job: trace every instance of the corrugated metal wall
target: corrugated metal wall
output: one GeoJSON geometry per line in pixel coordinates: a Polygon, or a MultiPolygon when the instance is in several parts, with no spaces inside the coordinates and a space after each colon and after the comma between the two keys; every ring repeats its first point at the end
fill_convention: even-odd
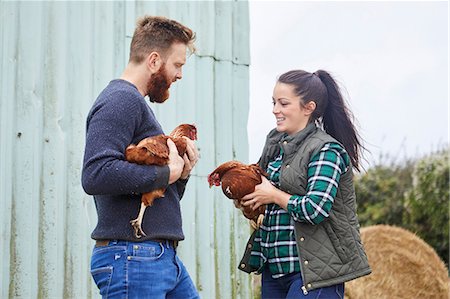
{"type": "Polygon", "coordinates": [[[184,227],[186,238],[179,251],[203,298],[251,298],[251,278],[236,268],[249,233],[248,223],[219,190],[209,189],[205,176],[220,163],[231,159],[248,160],[247,132],[249,68],[249,21],[247,2],[74,2],[0,2],[0,93],[1,97],[0,156],[0,252],[0,298],[98,298],[98,292],[89,275],[90,254],[94,243],[89,236],[97,221],[92,198],[84,193],[79,182],[84,148],[85,119],[93,101],[110,80],[119,76],[126,65],[129,45],[137,17],[145,14],[162,15],[178,20],[196,31],[198,53],[190,57],[184,69],[184,79],[172,86],[171,99],[163,105],[153,106],[165,130],[169,131],[180,122],[195,122],[199,129],[199,146],[201,157],[182,202],[184,227]]]}

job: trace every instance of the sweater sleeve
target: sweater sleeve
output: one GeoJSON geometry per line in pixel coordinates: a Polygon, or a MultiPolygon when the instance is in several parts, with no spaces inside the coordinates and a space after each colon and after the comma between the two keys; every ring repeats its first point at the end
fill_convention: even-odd
{"type": "Polygon", "coordinates": [[[168,187],[169,171],[168,166],[140,165],[126,161],[124,154],[126,147],[131,143],[136,130],[142,120],[143,106],[140,101],[130,98],[130,94],[123,91],[116,91],[94,105],[87,120],[85,153],[82,174],[82,185],[86,193],[93,195],[109,194],[113,195],[122,194],[135,194],[148,192],[157,189],[168,187]]]}
{"type": "Polygon", "coordinates": [[[189,177],[185,179],[181,179],[181,178],[175,183],[177,188],[177,189],[180,199],[181,200],[184,194],[189,177]]]}

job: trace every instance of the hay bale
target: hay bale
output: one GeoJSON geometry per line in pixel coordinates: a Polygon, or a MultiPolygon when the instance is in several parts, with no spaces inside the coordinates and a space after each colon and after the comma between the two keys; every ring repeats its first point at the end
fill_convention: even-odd
{"type": "Polygon", "coordinates": [[[369,263],[373,271],[371,275],[351,281],[345,284],[345,294],[347,299],[390,299],[403,298],[407,299],[416,298],[438,299],[449,298],[448,272],[443,262],[432,248],[420,238],[407,230],[397,227],[385,225],[376,225],[361,229],[361,237],[368,257],[369,263]]]}

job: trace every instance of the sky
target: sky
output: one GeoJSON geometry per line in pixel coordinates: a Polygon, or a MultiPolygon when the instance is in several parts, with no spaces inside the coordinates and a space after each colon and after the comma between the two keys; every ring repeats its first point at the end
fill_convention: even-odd
{"type": "Polygon", "coordinates": [[[250,108],[248,124],[249,144],[249,162],[256,162],[260,156],[266,135],[275,125],[275,119],[272,113],[272,93],[277,77],[288,70],[301,69],[311,72],[321,69],[329,71],[338,82],[353,114],[364,145],[370,151],[365,153],[365,169],[380,163],[399,163],[408,158],[422,157],[439,149],[445,148],[449,144],[448,45],[448,1],[434,2],[355,2],[300,2],[250,1],[250,41],[251,53],[250,76],[250,108]]]}

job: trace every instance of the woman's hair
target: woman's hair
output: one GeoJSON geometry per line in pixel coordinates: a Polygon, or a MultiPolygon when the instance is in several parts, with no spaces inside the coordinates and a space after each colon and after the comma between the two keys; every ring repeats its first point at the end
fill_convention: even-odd
{"type": "Polygon", "coordinates": [[[347,106],[342,96],[338,85],[328,72],[321,70],[311,73],[301,70],[293,70],[283,74],[279,77],[278,82],[288,84],[293,86],[297,95],[301,97],[301,105],[303,106],[312,101],[316,103],[316,108],[312,114],[309,122],[315,121],[322,125],[325,131],[342,144],[350,157],[353,167],[359,171],[360,156],[362,147],[361,143],[361,139],[353,123],[353,115],[347,106]]]}
{"type": "Polygon", "coordinates": [[[182,43],[188,46],[191,53],[195,52],[195,48],[193,45],[195,38],[195,33],[189,28],[176,21],[164,17],[152,16],[144,16],[137,21],[137,25],[133,35],[130,47],[130,62],[141,63],[147,55],[154,51],[159,51],[161,55],[165,55],[168,49],[175,43],[182,43]]]}

